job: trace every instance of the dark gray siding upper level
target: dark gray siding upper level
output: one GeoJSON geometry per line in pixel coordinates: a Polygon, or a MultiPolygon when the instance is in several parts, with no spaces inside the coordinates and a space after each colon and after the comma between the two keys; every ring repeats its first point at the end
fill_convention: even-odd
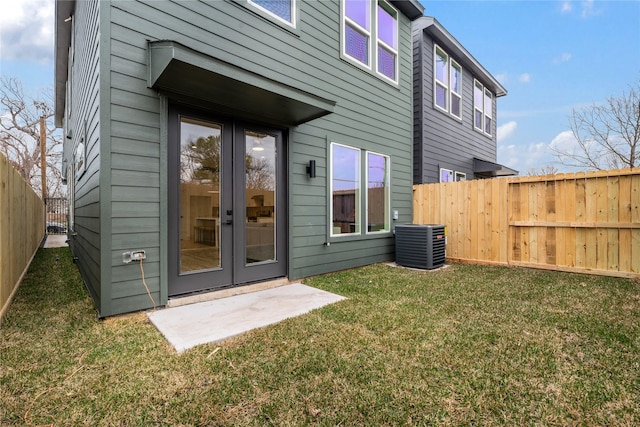
{"type": "Polygon", "coordinates": [[[497,115],[496,96],[493,92],[491,137],[474,129],[473,120],[473,100],[474,80],[478,79],[484,86],[488,83],[464,66],[464,58],[457,57],[440,44],[441,48],[462,67],[462,121],[434,106],[434,46],[438,41],[420,29],[414,31],[414,129],[414,180],[415,184],[439,182],[439,169],[443,168],[465,173],[468,179],[474,178],[473,157],[495,162],[497,154],[496,123],[497,115]]]}

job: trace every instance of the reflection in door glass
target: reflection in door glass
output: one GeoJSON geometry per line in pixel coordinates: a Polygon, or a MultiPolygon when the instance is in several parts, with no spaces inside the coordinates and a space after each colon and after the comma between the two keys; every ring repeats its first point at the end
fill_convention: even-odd
{"type": "Polygon", "coordinates": [[[179,208],[180,222],[180,273],[184,273],[212,269],[220,267],[220,202],[221,176],[220,172],[221,162],[221,126],[214,124],[182,117],[180,127],[180,204],[179,208]]]}
{"type": "Polygon", "coordinates": [[[274,136],[245,130],[245,193],[246,215],[245,226],[246,250],[245,254],[246,264],[276,260],[275,235],[276,231],[275,226],[276,208],[275,204],[276,176],[276,141],[274,136]]]}

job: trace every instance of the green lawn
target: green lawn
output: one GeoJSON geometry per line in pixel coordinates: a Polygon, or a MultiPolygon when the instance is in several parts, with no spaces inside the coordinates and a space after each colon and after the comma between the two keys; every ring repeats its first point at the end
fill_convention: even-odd
{"type": "Polygon", "coordinates": [[[630,280],[532,270],[455,264],[437,272],[420,272],[378,265],[311,278],[305,283],[348,297],[345,301],[322,308],[307,315],[249,333],[223,343],[199,346],[178,356],[142,313],[99,321],[67,249],[40,249],[1,326],[0,355],[0,416],[2,425],[105,425],[346,425],[640,425],[640,282],[630,280]]]}

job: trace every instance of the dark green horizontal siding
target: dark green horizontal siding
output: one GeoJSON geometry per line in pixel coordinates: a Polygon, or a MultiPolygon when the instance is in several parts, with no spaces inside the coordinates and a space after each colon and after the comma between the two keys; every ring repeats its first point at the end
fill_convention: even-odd
{"type": "Polygon", "coordinates": [[[229,1],[127,1],[110,3],[110,65],[109,88],[111,111],[110,131],[111,181],[111,294],[113,310],[119,312],[149,308],[151,304],[140,282],[139,265],[122,265],[120,252],[133,249],[146,249],[145,275],[152,292],[158,298],[164,259],[160,259],[161,247],[166,238],[160,227],[162,214],[160,201],[166,192],[160,185],[164,171],[161,162],[164,146],[161,140],[162,124],[159,95],[147,87],[146,45],[148,40],[173,40],[202,53],[295,88],[337,102],[334,114],[288,130],[289,276],[294,278],[393,258],[393,239],[389,237],[325,244],[328,227],[328,142],[333,141],[389,155],[392,169],[392,209],[400,210],[401,222],[411,222],[412,164],[412,46],[409,20],[401,15],[399,86],[394,86],[340,58],[340,4],[336,1],[300,1],[300,19],[296,32],[290,32],[229,1]],[[305,172],[310,159],[316,160],[318,177],[310,180],[305,172]]]}
{"type": "Polygon", "coordinates": [[[72,23],[74,34],[74,58],[70,63],[72,80],[68,84],[71,88],[72,97],[71,104],[67,106],[66,116],[67,122],[65,134],[73,137],[64,139],[63,154],[67,164],[71,164],[74,159],[75,148],[82,139],[85,144],[86,158],[85,171],[81,174],[76,172],[75,181],[75,201],[74,205],[75,231],[70,237],[70,246],[73,253],[78,260],[77,264],[87,288],[99,307],[102,293],[101,285],[99,192],[100,178],[100,129],[99,86],[100,72],[99,63],[100,59],[99,48],[99,2],[77,2],[72,23]]]}

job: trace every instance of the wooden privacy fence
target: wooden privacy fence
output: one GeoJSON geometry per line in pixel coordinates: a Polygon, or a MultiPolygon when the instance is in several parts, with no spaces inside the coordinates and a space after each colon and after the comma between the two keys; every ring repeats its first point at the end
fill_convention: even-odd
{"type": "Polygon", "coordinates": [[[501,178],[437,184],[414,185],[414,224],[443,224],[447,226],[447,258],[460,261],[521,266],[615,276],[640,278],[640,168],[607,171],[528,177],[501,178]]]}
{"type": "Polygon", "coordinates": [[[4,155],[0,153],[0,315],[1,320],[9,305],[12,298],[44,236],[44,204],[42,200],[24,180],[12,166],[4,155]]]}

